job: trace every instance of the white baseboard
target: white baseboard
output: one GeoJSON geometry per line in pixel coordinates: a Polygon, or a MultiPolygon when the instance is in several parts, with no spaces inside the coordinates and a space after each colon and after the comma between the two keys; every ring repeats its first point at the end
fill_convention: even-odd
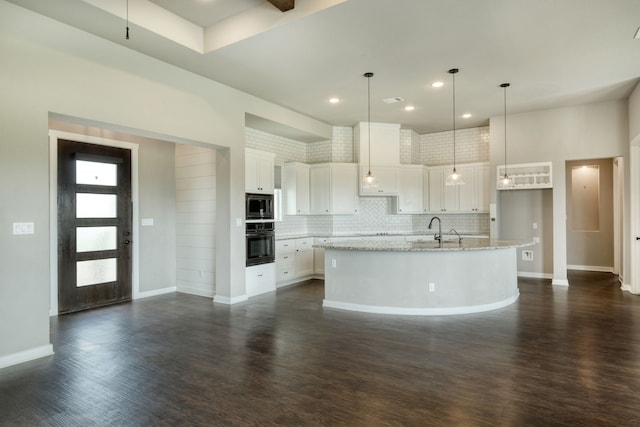
{"type": "Polygon", "coordinates": [[[613,273],[614,271],[613,267],[603,266],[596,266],[574,265],[567,265],[567,269],[570,270],[588,271],[613,273]]]}
{"type": "Polygon", "coordinates": [[[569,286],[569,283],[567,279],[552,279],[552,285],[555,286],[569,286]]]}
{"type": "Polygon", "coordinates": [[[546,273],[528,272],[521,272],[520,270],[517,274],[518,277],[528,278],[545,279],[552,279],[554,275],[546,273]]]}
{"type": "Polygon", "coordinates": [[[308,275],[308,276],[301,277],[289,280],[278,282],[277,282],[275,287],[280,288],[293,285],[309,280],[316,278],[318,278],[312,275],[308,275]]]}
{"type": "Polygon", "coordinates": [[[0,369],[11,366],[26,362],[40,358],[49,356],[54,354],[53,348],[54,347],[50,344],[42,346],[36,347],[31,349],[15,353],[0,357],[0,369]]]}
{"type": "Polygon", "coordinates": [[[142,292],[137,293],[137,295],[135,295],[133,299],[141,299],[156,296],[174,292],[177,290],[175,286],[171,287],[165,288],[160,289],[142,292]]]}
{"type": "Polygon", "coordinates": [[[323,300],[323,307],[378,314],[411,315],[431,316],[465,314],[476,313],[494,310],[505,307],[517,301],[519,294],[514,296],[494,303],[471,306],[436,308],[417,308],[401,307],[379,306],[366,305],[349,303],[327,300],[323,300]]]}
{"type": "Polygon", "coordinates": [[[194,287],[184,286],[179,285],[181,286],[177,286],[177,292],[179,292],[202,297],[213,298],[215,294],[215,290],[202,289],[194,287]]]}
{"type": "Polygon", "coordinates": [[[216,295],[213,297],[213,302],[228,305],[233,305],[239,303],[244,302],[248,300],[247,294],[235,297],[232,298],[224,296],[216,295]]]}
{"type": "Polygon", "coordinates": [[[626,284],[621,282],[620,289],[624,291],[631,292],[632,288],[630,284],[626,284]]]}

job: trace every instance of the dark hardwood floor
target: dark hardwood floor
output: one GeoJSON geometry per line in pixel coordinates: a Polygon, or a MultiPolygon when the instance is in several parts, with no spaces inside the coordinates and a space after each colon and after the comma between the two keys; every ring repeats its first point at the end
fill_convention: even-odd
{"type": "Polygon", "coordinates": [[[190,426],[261,426],[265,425],[326,426],[459,426],[640,425],[640,297],[620,291],[616,278],[609,274],[571,272],[569,288],[553,287],[545,280],[520,279],[520,300],[509,307],[481,314],[429,317],[373,315],[322,308],[323,284],[320,280],[280,290],[274,295],[264,295],[232,308],[211,303],[209,299],[177,293],[55,318],[50,322],[55,356],[0,370],[0,425],[5,426],[190,426]]]}

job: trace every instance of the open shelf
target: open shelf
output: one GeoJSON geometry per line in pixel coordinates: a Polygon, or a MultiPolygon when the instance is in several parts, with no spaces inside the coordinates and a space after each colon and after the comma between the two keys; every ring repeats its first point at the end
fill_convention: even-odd
{"type": "Polygon", "coordinates": [[[508,175],[513,179],[513,186],[506,188],[501,188],[500,183],[501,177],[503,177],[505,172],[505,166],[501,165],[497,166],[497,175],[496,188],[499,190],[537,189],[544,188],[552,188],[552,166],[551,162],[540,162],[536,163],[508,164],[506,167],[508,175]]]}

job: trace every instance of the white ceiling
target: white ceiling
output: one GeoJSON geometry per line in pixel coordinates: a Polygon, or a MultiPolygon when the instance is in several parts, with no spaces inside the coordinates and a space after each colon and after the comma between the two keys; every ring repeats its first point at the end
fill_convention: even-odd
{"type": "MultiPolygon", "coordinates": [[[[640,0],[297,0],[295,9],[284,14],[264,0],[130,0],[131,40],[124,40],[124,11],[112,0],[10,0],[15,3],[162,60],[333,125],[350,125],[367,119],[365,72],[371,71],[372,121],[399,123],[420,133],[452,129],[452,94],[448,69],[457,67],[456,84],[457,114],[472,113],[471,119],[457,118],[457,128],[487,125],[489,117],[503,114],[503,94],[500,83],[511,82],[507,95],[509,113],[514,113],[626,98],[640,78],[640,39],[633,38],[640,24],[640,0]],[[152,18],[151,2],[169,15],[188,23],[179,27],[163,18],[162,27],[143,22],[152,18]],[[179,33],[189,30],[191,39],[204,38],[188,47],[179,33]],[[403,103],[385,104],[382,99],[397,96],[406,99],[403,103]],[[446,86],[435,90],[430,84],[440,79],[446,86]],[[343,100],[335,106],[327,102],[333,95],[343,100]],[[411,113],[402,110],[408,103],[416,107],[411,113]]],[[[314,140],[314,135],[299,135],[300,140],[314,140]]]]}

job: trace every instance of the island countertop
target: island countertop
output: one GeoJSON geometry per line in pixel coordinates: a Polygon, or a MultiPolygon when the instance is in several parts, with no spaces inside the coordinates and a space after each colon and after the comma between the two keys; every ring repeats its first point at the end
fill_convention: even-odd
{"type": "Polygon", "coordinates": [[[446,240],[441,244],[437,241],[421,241],[413,242],[409,241],[367,240],[351,240],[336,242],[331,242],[315,244],[314,247],[329,249],[356,251],[379,251],[402,252],[454,251],[461,251],[484,250],[525,247],[535,244],[531,241],[517,240],[500,240],[485,238],[477,238],[465,239],[463,238],[461,243],[457,240],[446,240]]]}

